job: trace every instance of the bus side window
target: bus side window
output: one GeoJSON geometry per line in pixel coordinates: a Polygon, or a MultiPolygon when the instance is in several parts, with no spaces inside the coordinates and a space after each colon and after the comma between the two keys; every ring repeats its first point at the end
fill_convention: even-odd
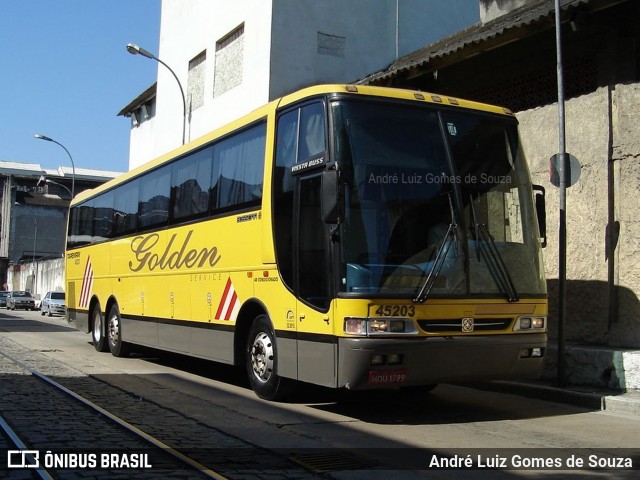
{"type": "Polygon", "coordinates": [[[279,117],[277,127],[275,168],[273,175],[273,188],[274,192],[273,201],[274,235],[275,239],[277,260],[283,281],[292,290],[294,277],[292,252],[293,246],[293,216],[294,208],[293,177],[290,169],[296,162],[298,143],[298,126],[299,110],[294,110],[279,117]]]}
{"type": "Polygon", "coordinates": [[[113,233],[114,237],[125,235],[136,231],[139,190],[139,180],[137,179],[118,186],[115,191],[113,233]]]}
{"type": "Polygon", "coordinates": [[[93,230],[92,243],[97,243],[105,241],[112,237],[114,212],[113,208],[114,202],[114,192],[110,191],[97,197],[94,201],[94,207],[93,230]]]}
{"type": "Polygon", "coordinates": [[[298,154],[298,163],[325,152],[325,131],[324,108],[322,103],[315,103],[301,108],[299,151],[298,154]]]}
{"type": "MultiPolygon", "coordinates": [[[[294,110],[283,115],[279,118],[277,128],[276,153],[276,169],[284,168],[290,174],[290,167],[294,165],[297,157],[298,141],[298,124],[299,110],[294,110]]],[[[285,172],[284,178],[291,178],[285,172]]]]}
{"type": "Polygon", "coordinates": [[[193,154],[179,162],[175,162],[172,167],[171,204],[171,218],[174,223],[184,220],[203,216],[208,213],[209,205],[209,194],[211,179],[211,173],[213,157],[213,147],[207,147],[193,154]]]}
{"type": "Polygon", "coordinates": [[[67,248],[76,248],[85,245],[90,244],[92,239],[93,215],[93,199],[80,205],[73,207],[70,214],[71,218],[69,224],[69,230],[70,230],[67,248]]]}
{"type": "Polygon", "coordinates": [[[152,227],[161,226],[167,224],[169,209],[170,179],[170,168],[163,167],[143,177],[140,182],[138,209],[138,229],[143,231],[152,227]]]}
{"type": "Polygon", "coordinates": [[[318,220],[319,204],[316,197],[319,193],[315,181],[309,182],[299,200],[301,201],[299,224],[294,223],[295,206],[294,201],[295,176],[292,172],[292,167],[324,153],[326,149],[325,116],[325,108],[323,102],[313,102],[279,115],[277,122],[275,167],[273,177],[273,204],[274,232],[277,260],[283,281],[290,289],[294,290],[294,231],[299,228],[300,243],[298,255],[298,268],[304,274],[299,287],[305,300],[324,309],[327,295],[325,278],[320,280],[321,286],[317,285],[316,269],[310,267],[325,260],[321,236],[315,229],[323,222],[318,220]]]}
{"type": "Polygon", "coordinates": [[[266,124],[261,124],[229,137],[216,144],[213,150],[213,157],[211,201],[213,209],[224,209],[259,204],[262,197],[265,147],[266,143],[266,124]]]}

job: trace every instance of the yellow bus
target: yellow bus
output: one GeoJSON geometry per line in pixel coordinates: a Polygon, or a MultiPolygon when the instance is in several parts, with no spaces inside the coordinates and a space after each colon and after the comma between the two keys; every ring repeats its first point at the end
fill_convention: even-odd
{"type": "Polygon", "coordinates": [[[430,387],[438,382],[537,377],[541,372],[547,339],[547,300],[534,195],[513,114],[506,109],[422,92],[353,85],[326,85],[307,88],[274,101],[236,121],[74,199],[70,211],[66,265],[68,321],[92,336],[95,349],[124,357],[132,346],[140,345],[245,367],[253,390],[264,399],[282,398],[298,380],[334,388],[364,389],[430,387]]]}

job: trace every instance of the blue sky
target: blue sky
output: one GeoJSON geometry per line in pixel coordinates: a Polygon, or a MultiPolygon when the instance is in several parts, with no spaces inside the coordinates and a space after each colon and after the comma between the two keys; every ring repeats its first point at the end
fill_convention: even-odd
{"type": "Polygon", "coordinates": [[[154,53],[158,52],[161,0],[0,0],[0,160],[42,164],[43,169],[70,165],[67,155],[58,145],[35,139],[34,134],[39,133],[53,138],[66,146],[73,158],[76,168],[128,171],[128,158],[130,119],[116,116],[118,112],[154,82],[157,74],[157,62],[140,56],[133,56],[126,51],[127,43],[136,43],[154,53]]]}

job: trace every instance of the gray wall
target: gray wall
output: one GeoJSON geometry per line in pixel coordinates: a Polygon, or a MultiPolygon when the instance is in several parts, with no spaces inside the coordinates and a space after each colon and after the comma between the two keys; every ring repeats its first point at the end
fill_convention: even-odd
{"type": "MultiPolygon", "coordinates": [[[[579,159],[583,166],[580,181],[567,190],[567,341],[591,345],[636,348],[640,347],[640,269],[640,220],[638,214],[640,207],[640,139],[636,132],[640,121],[640,83],[602,87],[593,93],[572,99],[566,103],[567,123],[567,151],[579,159]]],[[[518,113],[524,147],[534,181],[547,187],[547,219],[549,242],[544,254],[550,297],[551,337],[556,335],[558,268],[558,190],[550,185],[548,176],[549,158],[558,151],[557,118],[557,104],[518,113]]]]}
{"type": "Polygon", "coordinates": [[[66,235],[66,207],[61,207],[33,205],[15,205],[11,206],[11,223],[9,235],[9,262],[16,263],[23,257],[27,260],[34,255],[34,239],[35,241],[35,257],[61,257],[64,251],[66,235]]]}

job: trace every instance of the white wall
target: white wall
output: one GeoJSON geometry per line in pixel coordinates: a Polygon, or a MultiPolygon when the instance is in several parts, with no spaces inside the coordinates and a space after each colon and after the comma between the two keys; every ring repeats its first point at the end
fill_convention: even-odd
{"type": "Polygon", "coordinates": [[[395,1],[343,0],[304,1],[288,0],[275,0],[273,13],[270,95],[273,99],[302,87],[322,83],[347,83],[382,68],[392,61],[395,55],[395,1]],[[335,38],[333,52],[330,45],[331,37],[335,38]],[[325,40],[320,40],[319,35],[325,36],[325,40]]]}
{"type": "MultiPolygon", "coordinates": [[[[206,0],[163,0],[162,5],[159,57],[172,68],[180,80],[187,96],[189,61],[206,49],[204,105],[191,113],[187,125],[186,141],[192,140],[267,102],[267,93],[269,69],[270,33],[271,3],[258,0],[236,0],[232,2],[223,2],[206,0]],[[244,48],[244,68],[241,88],[235,88],[214,99],[213,94],[215,51],[216,41],[244,22],[245,23],[244,48]]],[[[176,81],[166,68],[158,66],[158,84],[153,146],[151,150],[154,158],[180,146],[182,139],[183,104],[176,81]]],[[[130,162],[130,169],[143,162],[130,162]]]]}
{"type": "Polygon", "coordinates": [[[8,286],[8,290],[25,290],[29,291],[40,299],[44,297],[48,291],[65,291],[64,260],[63,258],[41,261],[34,263],[15,264],[9,267],[7,279],[8,286]]]}
{"type": "MultiPolygon", "coordinates": [[[[282,95],[308,85],[323,83],[349,83],[384,68],[397,58],[478,21],[478,4],[471,0],[222,0],[162,0],[160,44],[157,56],[173,69],[188,96],[189,61],[206,49],[204,104],[188,115],[186,141],[192,140],[282,95]],[[244,22],[245,27],[243,38],[243,68],[241,84],[214,98],[213,91],[215,71],[216,42],[244,22]],[[334,51],[326,48],[326,39],[335,39],[334,51]]],[[[130,169],[180,146],[182,142],[183,104],[178,85],[170,72],[159,64],[155,118],[144,128],[133,129],[130,150],[130,169]]]]}
{"type": "Polygon", "coordinates": [[[130,169],[154,159],[157,156],[153,148],[154,143],[155,121],[155,117],[143,121],[136,127],[131,127],[129,153],[129,167],[130,169]]]}
{"type": "Polygon", "coordinates": [[[275,0],[273,13],[270,97],[275,98],[301,87],[321,83],[350,83],[386,67],[396,59],[479,21],[478,4],[474,1],[462,0],[275,0]],[[319,45],[319,32],[336,37],[337,43],[343,45],[344,50],[327,51],[319,45]]]}

